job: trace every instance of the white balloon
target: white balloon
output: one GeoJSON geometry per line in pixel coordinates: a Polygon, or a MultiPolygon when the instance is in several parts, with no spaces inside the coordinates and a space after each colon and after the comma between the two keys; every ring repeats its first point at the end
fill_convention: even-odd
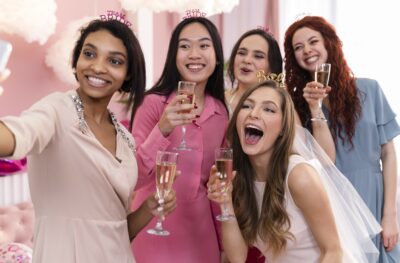
{"type": "Polygon", "coordinates": [[[74,46],[80,35],[80,28],[84,26],[94,19],[98,19],[98,17],[84,17],[84,18],[70,22],[65,31],[61,33],[58,40],[47,50],[45,60],[46,65],[52,68],[59,79],[64,82],[70,85],[78,86],[77,82],[74,75],[71,64],[72,60],[72,54],[74,46]]]}
{"type": "Polygon", "coordinates": [[[36,41],[43,45],[55,31],[56,24],[57,20],[56,15],[56,10],[57,6],[55,0],[1,0],[0,9],[0,31],[11,34],[15,34],[20,36],[30,43],[36,41]]]}

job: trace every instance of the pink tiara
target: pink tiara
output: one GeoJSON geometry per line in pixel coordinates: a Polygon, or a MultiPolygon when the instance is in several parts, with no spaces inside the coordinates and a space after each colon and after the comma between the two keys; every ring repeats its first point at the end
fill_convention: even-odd
{"type": "Polygon", "coordinates": [[[124,13],[110,10],[107,10],[107,14],[103,15],[100,15],[100,19],[103,21],[117,20],[118,21],[130,27],[132,24],[131,22],[127,20],[126,16],[124,13]]]}
{"type": "Polygon", "coordinates": [[[182,19],[184,20],[189,18],[200,17],[205,17],[206,15],[206,13],[205,12],[201,12],[200,9],[191,9],[189,10],[185,10],[186,14],[182,19]]]}
{"type": "Polygon", "coordinates": [[[257,29],[261,30],[265,32],[271,36],[274,37],[274,35],[268,26],[264,27],[265,26],[257,26],[257,29]]]}

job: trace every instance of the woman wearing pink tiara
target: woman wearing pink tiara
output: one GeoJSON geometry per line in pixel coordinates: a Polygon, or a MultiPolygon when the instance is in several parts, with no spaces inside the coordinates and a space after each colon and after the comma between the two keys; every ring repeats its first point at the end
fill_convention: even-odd
{"type": "Polygon", "coordinates": [[[154,158],[157,150],[179,151],[179,159],[176,167],[182,172],[172,187],[176,190],[177,202],[177,208],[173,213],[165,218],[163,225],[172,233],[165,237],[152,236],[145,232],[140,233],[133,242],[134,253],[139,262],[192,263],[201,263],[205,262],[216,263],[220,262],[220,253],[217,224],[214,217],[219,213],[218,207],[213,212],[211,203],[208,199],[206,185],[209,175],[209,170],[214,162],[214,150],[223,145],[225,132],[228,120],[228,113],[224,102],[223,59],[222,43],[215,25],[207,19],[202,17],[192,17],[181,21],[173,31],[164,68],[161,77],[148,92],[141,107],[139,107],[133,125],[133,135],[137,143],[137,152],[139,172],[138,191],[133,205],[137,206],[150,193],[155,190],[155,181],[154,158]],[[180,104],[181,100],[186,99],[186,95],[176,95],[179,81],[188,81],[196,83],[195,92],[195,100],[196,106],[189,104],[180,104]],[[191,151],[175,150],[181,141],[182,135],[181,129],[182,125],[186,126],[186,142],[191,151]],[[182,114],[182,110],[190,111],[182,114]]]}
{"type": "Polygon", "coordinates": [[[373,239],[380,252],[380,263],[400,262],[400,246],[398,242],[399,228],[397,218],[398,213],[396,205],[397,187],[397,166],[395,149],[393,139],[400,134],[400,128],[384,94],[378,83],[374,80],[354,77],[346,62],[342,49],[342,44],[333,26],[321,17],[307,16],[291,25],[287,30],[285,36],[285,59],[286,81],[288,90],[292,97],[303,126],[310,130],[315,138],[321,145],[330,141],[330,147],[324,147],[344,175],[350,180],[382,227],[382,234],[373,239]],[[323,85],[313,81],[313,77],[316,65],[322,63],[331,63],[331,68],[329,84],[332,88],[328,95],[321,89],[315,88],[323,85]],[[322,113],[328,121],[310,121],[310,119],[321,112],[317,102],[323,98],[322,113]]]}
{"type": "MultiPolygon", "coordinates": [[[[0,157],[17,158],[28,155],[28,170],[30,190],[35,212],[35,223],[33,257],[33,263],[46,263],[59,262],[63,263],[82,262],[87,263],[112,262],[135,263],[130,247],[130,241],[152,218],[159,206],[154,193],[150,193],[138,210],[130,213],[130,204],[134,187],[137,180],[137,167],[134,141],[129,132],[121,125],[107,108],[112,96],[117,92],[126,93],[129,97],[129,109],[134,104],[132,118],[135,112],[134,108],[142,102],[145,86],[145,71],[144,58],[139,43],[130,28],[116,20],[95,20],[83,28],[73,51],[72,64],[80,88],[63,93],[59,92],[47,96],[22,113],[20,117],[4,117],[0,119],[0,157]]],[[[163,206],[164,213],[168,214],[175,206],[174,194],[172,191],[163,206]]]]}
{"type": "Polygon", "coordinates": [[[282,72],[282,58],[279,46],[277,42],[270,33],[263,30],[264,29],[257,28],[245,32],[237,41],[232,50],[230,57],[227,71],[233,87],[225,93],[228,109],[232,114],[241,96],[247,88],[254,86],[258,83],[257,73],[269,74],[270,73],[278,74],[282,72]]]}

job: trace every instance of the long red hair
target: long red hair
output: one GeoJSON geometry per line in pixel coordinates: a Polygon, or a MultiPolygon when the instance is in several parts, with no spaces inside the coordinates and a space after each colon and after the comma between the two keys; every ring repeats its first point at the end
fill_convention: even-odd
{"type": "Polygon", "coordinates": [[[328,54],[327,63],[331,63],[330,85],[332,89],[328,97],[330,107],[329,116],[331,123],[331,130],[335,141],[339,138],[343,141],[348,140],[352,146],[352,140],[355,130],[355,126],[361,112],[361,103],[358,94],[353,73],[347,64],[342,49],[342,43],[337,34],[334,27],[323,18],[316,16],[307,16],[302,19],[295,22],[286,30],[284,42],[285,60],[286,82],[288,90],[295,104],[295,107],[300,117],[302,124],[312,132],[312,126],[310,122],[311,114],[308,105],[303,96],[303,89],[308,81],[312,81],[310,73],[300,67],[296,60],[292,42],[293,36],[297,30],[306,27],[319,32],[322,36],[324,40],[324,45],[328,54]]]}

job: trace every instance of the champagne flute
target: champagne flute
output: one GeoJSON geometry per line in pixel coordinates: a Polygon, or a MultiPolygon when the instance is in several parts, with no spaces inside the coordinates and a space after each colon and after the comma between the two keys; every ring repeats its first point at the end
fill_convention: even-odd
{"type": "MultiPolygon", "coordinates": [[[[219,148],[215,150],[215,164],[217,171],[219,175],[219,180],[225,182],[225,185],[222,190],[225,196],[228,190],[227,186],[232,179],[233,161],[233,150],[230,148],[219,148]]],[[[222,221],[227,221],[235,219],[235,216],[229,213],[226,203],[222,203],[222,213],[216,217],[217,220],[222,221]]]]}
{"type": "MultiPolygon", "coordinates": [[[[179,81],[178,86],[178,95],[185,95],[188,97],[185,99],[181,100],[181,104],[194,104],[195,98],[194,90],[197,83],[193,82],[183,81],[179,81]]],[[[187,126],[183,125],[181,126],[182,136],[181,141],[179,145],[173,149],[178,150],[184,150],[191,151],[192,149],[186,145],[185,134],[186,136],[186,127],[187,126]]],[[[190,113],[190,110],[183,110],[185,111],[181,111],[181,113],[190,113]]]]}
{"type": "MultiPolygon", "coordinates": [[[[172,186],[176,172],[176,164],[178,153],[162,151],[158,151],[156,157],[156,183],[157,195],[159,199],[159,203],[162,205],[164,202],[165,198],[169,193],[172,187],[172,186]]],[[[155,235],[163,236],[167,236],[170,234],[169,231],[165,230],[162,225],[162,221],[164,220],[164,214],[160,213],[157,218],[157,222],[155,227],[147,230],[147,233],[155,235]]]]}
{"type": "MultiPolygon", "coordinates": [[[[324,63],[316,66],[315,75],[315,81],[320,83],[324,85],[324,89],[328,85],[329,81],[331,66],[332,65],[328,63],[324,63]]],[[[316,117],[311,118],[311,121],[327,121],[325,117],[322,114],[322,99],[319,99],[318,102],[319,107],[319,111],[316,117]]]]}

